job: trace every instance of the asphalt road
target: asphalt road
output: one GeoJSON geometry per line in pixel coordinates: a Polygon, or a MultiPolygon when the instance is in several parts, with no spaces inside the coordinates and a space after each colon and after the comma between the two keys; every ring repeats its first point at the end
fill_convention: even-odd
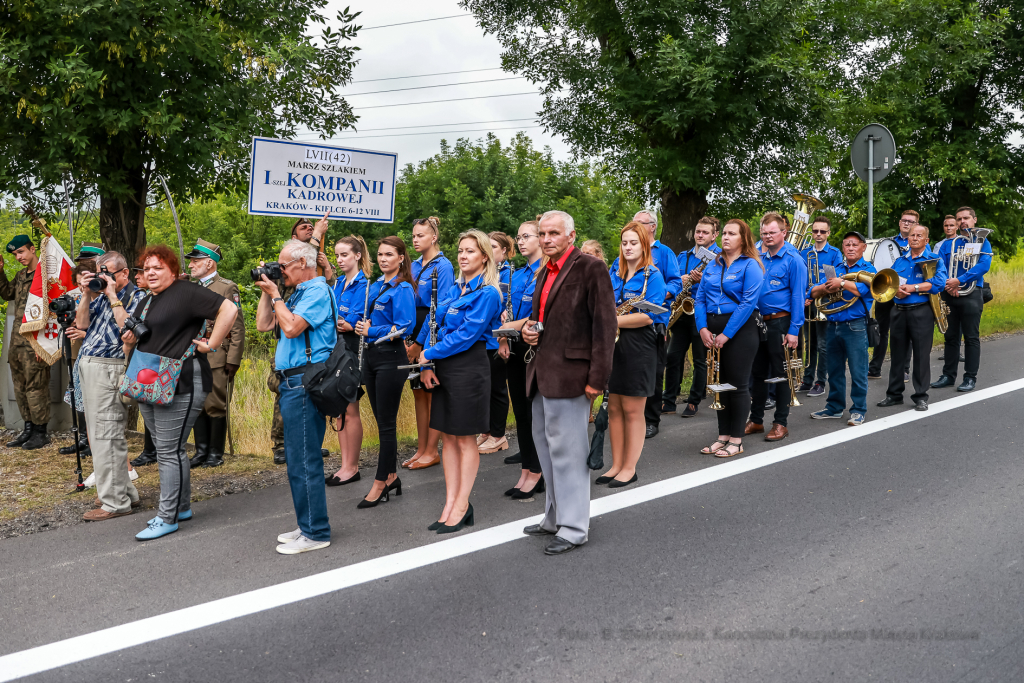
{"type": "MultiPolygon", "coordinates": [[[[748,437],[744,459],[834,433],[863,429],[865,435],[749,471],[599,515],[591,521],[591,543],[561,558],[542,555],[544,540],[525,537],[495,544],[485,542],[500,525],[542,513],[543,497],[521,503],[501,496],[518,474],[498,456],[485,456],[473,498],[477,520],[460,555],[290,604],[261,610],[242,617],[99,656],[29,676],[32,681],[340,681],[394,678],[406,681],[573,680],[598,681],[1010,681],[1024,678],[1024,555],[1020,509],[1023,475],[1020,389],[944,412],[935,409],[902,426],[875,431],[806,418],[824,399],[805,399],[790,417],[791,437],[777,446],[748,437]]],[[[402,474],[404,495],[372,510],[354,509],[370,483],[328,490],[334,542],[328,550],[288,557],[274,553],[276,535],[296,527],[286,486],[197,503],[196,518],[170,537],[142,545],[132,537],[145,523],[142,515],[0,541],[0,681],[5,678],[3,656],[207,602],[438,543],[450,540],[425,531],[443,503],[442,472],[437,468],[402,474]]],[[[660,436],[648,441],[639,467],[641,486],[724,464],[696,451],[715,437],[715,414],[704,407],[694,419],[665,416],[660,436]]],[[[1024,377],[1024,347],[1019,336],[985,343],[979,390],[1024,377]]],[[[885,387],[875,380],[870,385],[868,422],[907,410],[874,408],[885,387]]],[[[958,395],[949,389],[931,393],[933,406],[958,395]]],[[[627,494],[608,491],[595,486],[594,498],[627,494]]]]}

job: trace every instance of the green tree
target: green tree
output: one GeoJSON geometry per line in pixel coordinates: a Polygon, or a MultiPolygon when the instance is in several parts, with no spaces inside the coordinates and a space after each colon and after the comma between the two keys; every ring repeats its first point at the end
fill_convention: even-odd
{"type": "Polygon", "coordinates": [[[163,199],[154,178],[163,174],[176,197],[203,197],[240,187],[247,174],[249,145],[252,135],[291,137],[303,125],[328,137],[356,120],[337,88],[349,82],[356,48],[347,44],[359,28],[348,9],[337,14],[338,30],[331,29],[319,12],[327,0],[297,0],[283,4],[238,0],[88,0],[74,4],[13,0],[0,7],[0,155],[0,191],[22,197],[41,196],[52,206],[64,206],[55,189],[67,180],[79,196],[99,195],[99,229],[104,243],[132,258],[147,242],[144,220],[148,204],[163,199]],[[318,36],[306,35],[309,25],[325,25],[318,36]]]}
{"type": "Polygon", "coordinates": [[[839,65],[846,54],[844,31],[833,5],[812,0],[778,0],[771,2],[684,0],[567,0],[461,0],[461,5],[472,11],[486,31],[497,35],[504,47],[503,66],[542,84],[546,98],[540,120],[570,142],[580,155],[601,159],[630,180],[637,195],[661,199],[663,241],[677,251],[692,244],[692,230],[713,196],[716,204],[740,212],[779,196],[778,179],[794,164],[785,150],[795,148],[829,103],[827,93],[844,77],[839,65]]]}

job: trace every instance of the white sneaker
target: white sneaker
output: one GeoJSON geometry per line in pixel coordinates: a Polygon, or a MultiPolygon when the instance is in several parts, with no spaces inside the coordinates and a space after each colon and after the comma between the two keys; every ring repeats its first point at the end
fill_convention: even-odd
{"type": "Polygon", "coordinates": [[[278,542],[283,544],[288,543],[297,539],[301,534],[301,529],[297,529],[292,532],[284,533],[280,534],[277,539],[278,542]]]}
{"type": "Polygon", "coordinates": [[[322,549],[330,546],[330,541],[314,541],[300,535],[296,539],[290,542],[280,545],[276,548],[277,552],[283,554],[297,554],[310,551],[322,549]]]}
{"type": "Polygon", "coordinates": [[[135,469],[131,469],[129,472],[130,481],[134,481],[138,479],[139,475],[135,469]]]}
{"type": "Polygon", "coordinates": [[[84,486],[87,488],[91,488],[95,486],[95,474],[93,471],[84,482],[84,486]]]}

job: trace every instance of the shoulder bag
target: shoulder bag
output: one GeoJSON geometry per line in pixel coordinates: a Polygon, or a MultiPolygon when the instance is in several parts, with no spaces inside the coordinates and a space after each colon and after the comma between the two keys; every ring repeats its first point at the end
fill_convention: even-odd
{"type": "MultiPolygon", "coordinates": [[[[172,404],[184,362],[193,356],[196,348],[194,341],[180,359],[170,358],[147,352],[142,352],[137,347],[133,350],[126,370],[120,381],[119,388],[120,393],[141,403],[163,406],[172,404]]],[[[143,321],[154,298],[150,294],[139,319],[143,321]]],[[[203,327],[199,334],[202,335],[206,325],[204,320],[203,327]]]]}

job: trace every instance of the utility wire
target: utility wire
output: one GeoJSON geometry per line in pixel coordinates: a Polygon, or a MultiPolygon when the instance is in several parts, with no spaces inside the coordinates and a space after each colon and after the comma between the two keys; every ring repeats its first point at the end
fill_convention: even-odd
{"type": "Polygon", "coordinates": [[[365,27],[359,29],[363,31],[404,25],[422,23],[454,18],[471,17],[474,15],[468,14],[461,14],[459,15],[452,15],[427,19],[384,25],[365,27]]]}
{"type": "MultiPolygon", "coordinates": [[[[479,125],[491,123],[513,122],[526,121],[534,121],[536,117],[529,117],[525,118],[520,118],[470,122],[456,122],[436,124],[425,124],[413,126],[391,127],[368,129],[361,129],[358,133],[367,132],[385,131],[396,130],[404,130],[428,127],[445,127],[455,125],[479,125]]],[[[296,137],[295,140],[306,140],[315,138],[303,137],[296,137]]]]}
{"type": "Polygon", "coordinates": [[[535,90],[528,92],[514,93],[495,95],[470,97],[431,101],[402,103],[364,107],[365,106],[355,107],[358,110],[364,110],[402,106],[406,106],[426,104],[452,102],[481,99],[498,98],[503,97],[525,95],[540,95],[535,90]]]}
{"type": "Polygon", "coordinates": [[[425,86],[420,86],[379,91],[374,91],[359,93],[342,94],[343,97],[348,97],[362,95],[387,93],[394,92],[455,86],[495,82],[521,79],[526,77],[520,76],[514,76],[504,78],[488,79],[469,82],[446,84],[441,84],[425,86]]]}
{"type": "Polygon", "coordinates": [[[501,70],[503,67],[493,67],[492,68],[465,70],[460,71],[444,72],[407,76],[372,79],[370,79],[353,81],[353,83],[363,83],[383,81],[416,78],[467,73],[471,73],[495,70],[501,70]]]}
{"type": "Polygon", "coordinates": [[[483,132],[489,132],[497,130],[526,130],[544,127],[540,125],[534,126],[474,129],[464,130],[433,131],[414,133],[368,136],[353,136],[338,138],[329,138],[325,141],[350,140],[356,140],[376,138],[403,137],[408,136],[431,135],[446,135],[456,133],[483,132]]]}

